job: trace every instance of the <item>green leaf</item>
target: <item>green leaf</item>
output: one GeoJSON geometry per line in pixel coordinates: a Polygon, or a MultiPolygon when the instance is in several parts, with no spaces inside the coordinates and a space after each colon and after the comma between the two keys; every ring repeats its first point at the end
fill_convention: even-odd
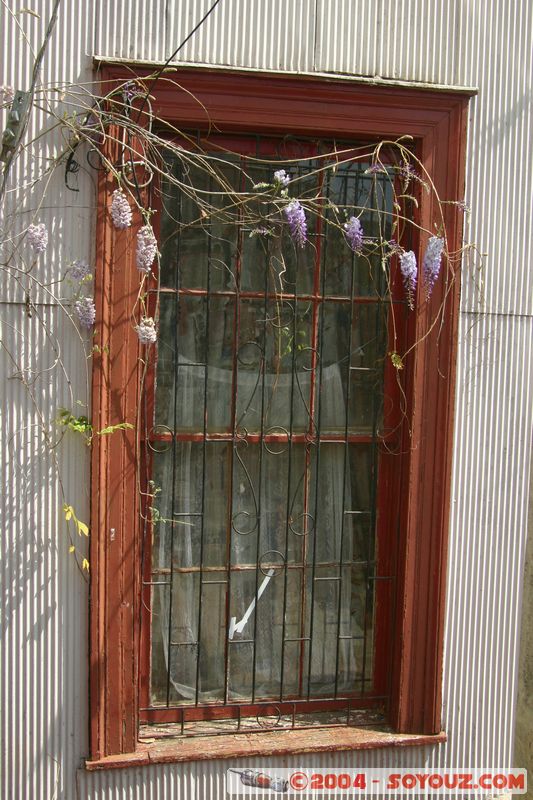
{"type": "Polygon", "coordinates": [[[82,435],[90,441],[92,434],[92,425],[86,416],[82,415],[78,416],[74,416],[68,409],[60,408],[58,411],[58,417],[56,421],[57,424],[69,429],[74,432],[82,435]]]}
{"type": "Polygon", "coordinates": [[[396,352],[392,352],[388,355],[390,355],[391,361],[394,367],[398,370],[400,370],[404,368],[404,364],[402,359],[400,355],[396,352]]]}
{"type": "Polygon", "coordinates": [[[120,423],[106,427],[98,431],[96,431],[96,435],[106,435],[111,434],[118,430],[134,429],[134,425],[130,423],[124,422],[120,423]]]}

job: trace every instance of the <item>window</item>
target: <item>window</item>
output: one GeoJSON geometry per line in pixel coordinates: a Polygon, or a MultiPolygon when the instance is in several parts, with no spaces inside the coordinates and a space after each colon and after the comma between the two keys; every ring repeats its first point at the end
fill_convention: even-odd
{"type": "MultiPolygon", "coordinates": [[[[380,268],[353,271],[349,251],[331,231],[310,227],[310,246],[299,252],[288,247],[282,282],[272,267],[268,238],[225,229],[222,216],[189,229],[176,243],[171,218],[192,213],[185,200],[163,191],[160,327],[156,379],[140,431],[97,443],[93,456],[91,686],[93,757],[135,751],[139,721],[175,722],[193,732],[219,716],[236,724],[255,718],[290,726],[320,722],[354,725],[361,709],[386,710],[388,723],[399,732],[439,732],[443,598],[453,396],[454,332],[458,284],[446,282],[417,314],[409,315],[392,288],[401,340],[420,343],[406,366],[404,388],[410,424],[398,424],[395,374],[389,358],[387,283],[380,268]],[[145,474],[161,492],[151,546],[146,548],[137,486],[145,474]],[[444,326],[427,334],[428,322],[446,292],[449,311],[444,326]]],[[[259,180],[266,178],[254,158],[277,156],[312,194],[318,179],[312,163],[333,139],[351,142],[410,134],[442,197],[461,199],[465,99],[459,96],[315,81],[307,85],[295,79],[182,72],[179,81],[200,99],[221,133],[217,143],[239,155],[228,181],[237,180],[242,165],[259,180]]],[[[108,425],[137,416],[142,379],[129,312],[138,289],[132,234],[112,235],[105,210],[114,182],[102,174],[99,249],[103,270],[97,292],[102,321],[101,343],[109,346],[94,360],[94,414],[108,425]]],[[[157,114],[191,131],[205,125],[203,106],[164,84],[156,90],[157,114]]],[[[367,191],[370,180],[360,166],[342,170],[319,194],[345,206],[367,191]]],[[[460,233],[453,207],[445,207],[449,234],[457,244],[460,233]]],[[[421,226],[429,228],[435,209],[423,199],[420,211],[421,226]]],[[[368,236],[378,216],[371,202],[364,224],[368,236]]],[[[391,196],[385,189],[374,202],[392,213],[391,196]]],[[[120,67],[107,69],[106,79],[123,79],[120,67]]]]}
{"type": "MultiPolygon", "coordinates": [[[[210,137],[201,148],[216,147],[210,167],[230,188],[252,192],[253,185],[271,182],[274,169],[286,166],[300,198],[308,197],[318,213],[309,215],[306,248],[296,247],[277,212],[265,215],[281,234],[281,244],[239,213],[231,215],[228,196],[220,195],[220,182],[198,167],[174,161],[173,172],[186,189],[178,194],[173,183],[162,185],[161,239],[163,252],[159,296],[160,317],[154,410],[146,421],[147,464],[159,520],[147,529],[142,655],[145,678],[141,720],[180,722],[184,733],[214,731],[213,717],[232,721],[215,729],[219,732],[314,725],[362,723],[361,709],[380,709],[371,720],[382,719],[390,687],[391,557],[397,534],[393,527],[398,498],[395,464],[400,446],[400,393],[390,358],[390,294],[396,284],[382,266],[380,247],[367,258],[352,253],[328,206],[366,208],[361,218],[367,239],[391,239],[394,213],[390,174],[372,174],[369,160],[346,163],[329,175],[327,152],[344,151],[336,160],[349,160],[349,146],[343,143],[266,137],[210,137]],[[204,717],[209,726],[190,724],[204,717]]],[[[404,337],[406,302],[401,294],[392,300],[397,348],[404,337]]]]}

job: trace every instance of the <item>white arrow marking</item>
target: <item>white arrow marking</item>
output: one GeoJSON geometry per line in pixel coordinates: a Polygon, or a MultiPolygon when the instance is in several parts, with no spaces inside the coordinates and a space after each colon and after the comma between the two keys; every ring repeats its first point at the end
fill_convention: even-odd
{"type": "Polygon", "coordinates": [[[257,595],[252,601],[241,620],[237,624],[235,616],[231,618],[228,636],[231,641],[235,633],[242,633],[243,630],[255,608],[257,602],[265,590],[271,578],[274,574],[275,569],[270,569],[261,584],[258,590],[257,595]]]}

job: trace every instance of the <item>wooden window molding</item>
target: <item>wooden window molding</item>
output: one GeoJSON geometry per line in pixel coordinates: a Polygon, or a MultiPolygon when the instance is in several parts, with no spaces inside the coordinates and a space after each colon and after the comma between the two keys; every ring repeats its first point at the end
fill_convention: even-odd
{"type": "MultiPolygon", "coordinates": [[[[413,741],[439,734],[441,727],[441,686],[447,542],[450,490],[459,281],[438,281],[431,299],[411,315],[410,341],[420,340],[406,367],[411,418],[403,449],[400,531],[390,726],[399,734],[415,734],[413,741]],[[445,298],[447,308],[444,323],[426,331],[445,298]]],[[[215,125],[221,132],[274,133],[353,140],[394,139],[405,134],[414,138],[420,160],[432,176],[438,195],[446,200],[463,198],[467,97],[459,94],[394,87],[376,87],[343,81],[180,68],[175,78],[184,91],[162,78],[154,88],[153,111],[157,117],[185,130],[215,125]]],[[[90,736],[92,761],[105,763],[109,757],[146,752],[138,741],[138,678],[141,576],[140,521],[136,466],[138,453],[137,432],[129,430],[118,436],[98,437],[93,446],[92,471],[90,634],[90,736]]],[[[101,349],[94,353],[92,403],[95,429],[136,419],[141,372],[138,341],[130,316],[138,292],[138,272],[135,267],[135,233],[141,222],[137,216],[131,229],[116,234],[109,220],[109,204],[116,182],[102,170],[100,177],[97,225],[97,275],[95,289],[98,325],[95,342],[101,349]]],[[[450,251],[460,251],[462,231],[456,206],[443,205],[450,251]]],[[[132,76],[131,68],[116,65],[101,68],[103,91],[109,91],[109,81],[123,82],[132,76]]],[[[426,196],[421,209],[421,226],[430,229],[435,210],[426,196]]],[[[141,79],[152,71],[135,69],[141,79]]],[[[296,742],[296,732],[284,733],[296,742]]]]}

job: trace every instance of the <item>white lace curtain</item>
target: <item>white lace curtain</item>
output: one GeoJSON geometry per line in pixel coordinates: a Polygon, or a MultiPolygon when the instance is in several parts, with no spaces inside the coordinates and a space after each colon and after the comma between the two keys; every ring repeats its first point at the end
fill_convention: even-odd
{"type": "MultiPolygon", "coordinates": [[[[231,701],[249,701],[255,684],[255,699],[306,694],[309,681],[312,696],[330,695],[336,684],[340,692],[352,689],[357,671],[357,639],[348,637],[362,636],[361,619],[364,585],[354,586],[352,518],[343,511],[352,507],[352,482],[345,474],[351,469],[344,444],[321,444],[319,452],[312,445],[306,470],[305,444],[278,442],[262,446],[238,442],[232,455],[233,443],[211,442],[205,446],[205,463],[202,443],[182,441],[155,461],[155,481],[162,489],[158,508],[163,519],[175,519],[175,524],[159,523],[153,561],[172,570],[172,588],[155,587],[157,612],[153,620],[153,641],[164,652],[164,665],[152,680],[165,682],[168,669],[174,703],[198,697],[200,701],[222,699],[226,686],[231,701]],[[311,642],[293,641],[311,637],[311,642]]],[[[303,398],[309,398],[311,373],[306,371],[259,376],[251,370],[239,371],[237,412],[242,430],[259,430],[262,410],[268,409],[269,423],[288,428],[292,397],[294,430],[304,431],[308,417],[303,398]]],[[[180,367],[176,398],[182,428],[193,427],[204,395],[204,367],[180,367]]],[[[209,428],[224,428],[227,418],[226,398],[231,391],[232,371],[209,366],[209,428]]],[[[346,417],[339,364],[322,368],[320,401],[327,416],[338,421],[346,417]]]]}

